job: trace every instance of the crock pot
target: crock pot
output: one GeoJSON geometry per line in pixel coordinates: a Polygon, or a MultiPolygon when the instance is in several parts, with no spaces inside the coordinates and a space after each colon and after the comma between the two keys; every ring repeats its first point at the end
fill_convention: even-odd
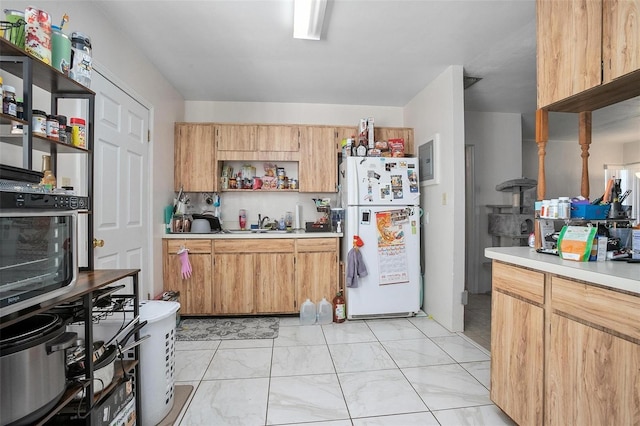
{"type": "Polygon", "coordinates": [[[65,332],[65,324],[58,315],[48,314],[38,314],[2,329],[0,333],[0,402],[0,426],[10,425],[14,426],[32,424],[53,408],[63,395],[66,384],[66,358],[64,350],[74,345],[77,339],[77,333],[65,332]]]}

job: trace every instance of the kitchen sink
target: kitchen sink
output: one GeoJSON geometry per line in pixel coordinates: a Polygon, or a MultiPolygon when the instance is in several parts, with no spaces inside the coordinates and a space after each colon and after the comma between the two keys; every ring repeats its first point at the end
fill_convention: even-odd
{"type": "Polygon", "coordinates": [[[222,231],[224,232],[222,233],[234,234],[248,234],[252,233],[263,234],[284,234],[289,232],[290,231],[282,230],[260,229],[247,229],[243,230],[239,229],[226,229],[222,231]]]}

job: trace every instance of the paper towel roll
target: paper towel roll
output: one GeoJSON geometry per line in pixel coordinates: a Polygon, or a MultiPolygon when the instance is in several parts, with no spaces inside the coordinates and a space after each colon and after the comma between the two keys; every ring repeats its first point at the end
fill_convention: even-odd
{"type": "Polygon", "coordinates": [[[294,229],[302,229],[301,222],[302,224],[302,207],[300,204],[296,204],[295,215],[295,224],[294,229]]]}

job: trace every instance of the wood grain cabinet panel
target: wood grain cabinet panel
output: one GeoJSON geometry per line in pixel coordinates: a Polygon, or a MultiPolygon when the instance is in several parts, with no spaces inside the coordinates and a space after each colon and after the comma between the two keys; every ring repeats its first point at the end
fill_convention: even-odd
{"type": "Polygon", "coordinates": [[[491,400],[504,411],[519,425],[541,425],[543,420],[544,325],[544,308],[535,305],[508,295],[494,289],[492,293],[491,340],[491,400]]]}
{"type": "Polygon", "coordinates": [[[233,124],[216,124],[216,136],[215,138],[217,150],[222,151],[257,151],[258,146],[257,141],[257,125],[233,124]]]}
{"type": "Polygon", "coordinates": [[[164,291],[180,291],[180,314],[185,315],[208,315],[214,313],[213,293],[211,284],[213,263],[211,253],[211,240],[193,240],[186,241],[163,240],[163,263],[164,291]],[[182,261],[177,252],[181,246],[186,246],[189,250],[188,258],[192,268],[191,278],[183,279],[182,272],[182,261]]]}
{"type": "Polygon", "coordinates": [[[640,69],[640,0],[603,0],[603,7],[603,82],[607,83],[631,72],[640,69]]]}
{"type": "Polygon", "coordinates": [[[301,128],[300,140],[299,177],[299,192],[337,192],[337,164],[335,132],[335,128],[331,127],[315,126],[306,126],[301,128]]]}
{"type": "Polygon", "coordinates": [[[214,256],[215,271],[213,280],[209,284],[214,290],[215,314],[250,314],[254,312],[254,263],[253,254],[221,253],[216,252],[214,256]]]}
{"type": "Polygon", "coordinates": [[[215,125],[204,123],[176,123],[174,127],[174,190],[179,191],[181,184],[186,192],[210,192],[216,190],[217,180],[217,175],[214,146],[215,142],[215,125]]]}
{"type": "Polygon", "coordinates": [[[415,155],[414,133],[413,129],[409,128],[378,127],[374,127],[374,137],[375,141],[387,141],[390,139],[404,139],[405,149],[405,155],[415,155]]]}
{"type": "Polygon", "coordinates": [[[316,303],[325,298],[331,302],[339,287],[339,278],[338,274],[339,238],[315,238],[313,239],[298,239],[296,247],[296,297],[298,308],[308,298],[316,303]]]}
{"type": "Polygon", "coordinates": [[[266,152],[297,152],[299,149],[299,126],[283,125],[258,125],[258,150],[266,152]]]}
{"type": "Polygon", "coordinates": [[[544,301],[544,274],[540,272],[518,267],[500,262],[493,262],[492,272],[493,288],[497,290],[502,290],[514,294],[541,305],[544,301]]]}
{"type": "Polygon", "coordinates": [[[537,81],[538,109],[574,95],[601,84],[602,34],[602,0],[537,0],[537,81]]]}
{"type": "Polygon", "coordinates": [[[640,425],[640,345],[639,345],[553,313],[551,320],[551,337],[549,352],[549,370],[547,376],[547,406],[546,425],[640,425]]]}
{"type": "Polygon", "coordinates": [[[293,252],[274,253],[270,253],[255,254],[255,299],[256,313],[295,313],[297,310],[295,300],[295,269],[294,256],[293,252]]]}

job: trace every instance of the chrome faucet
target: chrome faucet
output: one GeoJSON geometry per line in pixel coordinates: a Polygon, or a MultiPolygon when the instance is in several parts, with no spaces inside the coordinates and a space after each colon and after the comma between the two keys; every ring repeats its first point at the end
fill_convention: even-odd
{"type": "Polygon", "coordinates": [[[269,218],[268,216],[262,217],[261,214],[258,214],[258,225],[259,229],[264,229],[264,222],[267,221],[268,223],[269,218]]]}

